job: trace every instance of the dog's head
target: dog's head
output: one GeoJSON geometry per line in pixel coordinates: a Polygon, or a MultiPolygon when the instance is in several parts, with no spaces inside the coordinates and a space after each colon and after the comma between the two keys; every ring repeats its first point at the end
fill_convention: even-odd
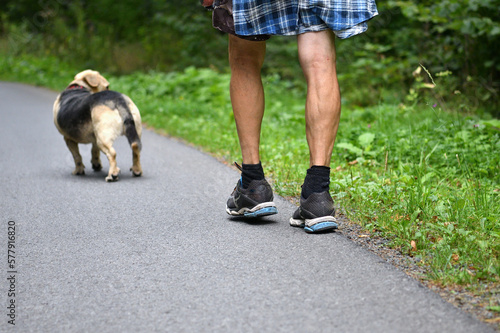
{"type": "Polygon", "coordinates": [[[99,72],[91,70],[85,70],[85,71],[78,73],[70,84],[70,85],[80,85],[94,93],[106,90],[109,88],[109,83],[99,72]]]}

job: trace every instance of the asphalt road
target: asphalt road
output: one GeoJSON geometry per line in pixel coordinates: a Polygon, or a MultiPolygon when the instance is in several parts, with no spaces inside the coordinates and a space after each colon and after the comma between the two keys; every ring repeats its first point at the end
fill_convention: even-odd
{"type": "Polygon", "coordinates": [[[399,270],[337,233],[310,235],[287,224],[295,206],[277,197],[279,214],[254,223],[232,219],[225,213],[225,202],[239,176],[237,172],[198,150],[148,131],[144,131],[142,157],[143,177],[135,178],[127,171],[131,165],[131,152],[124,137],[117,140],[118,164],[122,171],[120,182],[106,184],[107,160],[102,156],[104,170],[95,174],[90,164],[90,146],[81,146],[87,176],[72,176],[73,160],[52,120],[52,105],[58,93],[19,84],[0,83],[0,300],[0,332],[11,332],[9,303],[14,300],[15,330],[22,332],[491,332],[490,328],[450,305],[399,270]],[[13,274],[7,265],[9,220],[15,227],[13,274]],[[9,289],[15,291],[15,296],[9,296],[9,289]]]}

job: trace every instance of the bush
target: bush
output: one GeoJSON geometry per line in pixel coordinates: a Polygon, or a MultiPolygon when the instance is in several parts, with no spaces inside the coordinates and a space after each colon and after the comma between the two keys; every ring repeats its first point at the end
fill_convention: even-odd
{"type": "MultiPolygon", "coordinates": [[[[408,94],[415,104],[423,100],[432,105],[437,101],[443,108],[482,113],[487,112],[499,117],[500,64],[496,52],[500,39],[500,0],[471,0],[421,1],[392,0],[378,3],[380,15],[369,22],[369,28],[366,33],[344,40],[337,41],[339,79],[345,104],[368,106],[384,101],[393,103],[404,102],[408,94]],[[429,76],[422,76],[419,83],[412,74],[421,65],[425,66],[435,79],[436,89],[415,89],[416,83],[432,84],[429,76]],[[438,73],[449,73],[438,77],[438,73]]],[[[42,56],[54,55],[79,68],[93,68],[117,74],[131,73],[138,70],[179,71],[191,66],[216,69],[227,73],[227,37],[211,27],[210,16],[197,2],[173,2],[157,0],[140,1],[128,0],[119,2],[104,0],[40,2],[36,0],[7,0],[2,3],[0,52],[14,54],[28,53],[42,56]],[[118,15],[105,15],[109,10],[118,15]],[[108,11],[100,11],[99,7],[107,7],[108,11]]],[[[292,82],[293,86],[301,85],[302,72],[298,64],[295,38],[275,38],[269,40],[267,56],[263,72],[292,82]]]]}

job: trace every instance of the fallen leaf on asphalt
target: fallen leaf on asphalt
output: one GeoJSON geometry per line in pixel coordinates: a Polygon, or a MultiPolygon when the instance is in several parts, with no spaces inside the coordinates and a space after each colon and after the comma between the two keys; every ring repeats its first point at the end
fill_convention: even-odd
{"type": "Polygon", "coordinates": [[[368,235],[359,235],[359,238],[367,238],[370,236],[368,235]]]}

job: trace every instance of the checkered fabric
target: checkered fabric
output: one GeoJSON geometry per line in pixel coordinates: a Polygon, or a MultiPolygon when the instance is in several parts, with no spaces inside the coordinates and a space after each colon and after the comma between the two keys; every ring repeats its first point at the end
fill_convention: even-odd
{"type": "Polygon", "coordinates": [[[311,31],[319,31],[330,29],[340,38],[347,38],[366,31],[367,27],[367,21],[378,14],[375,0],[233,0],[233,10],[235,30],[238,35],[295,35],[311,31]]]}

